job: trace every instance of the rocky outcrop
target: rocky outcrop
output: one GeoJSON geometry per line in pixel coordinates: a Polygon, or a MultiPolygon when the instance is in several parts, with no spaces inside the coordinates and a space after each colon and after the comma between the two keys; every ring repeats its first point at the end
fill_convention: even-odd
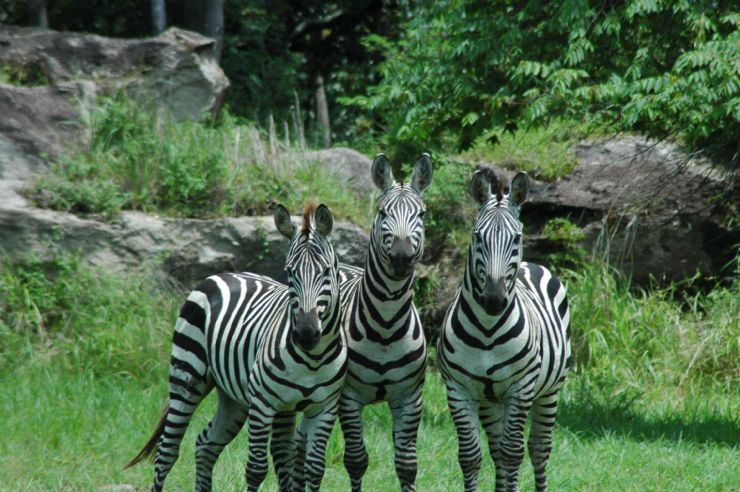
{"type": "MultiPolygon", "coordinates": [[[[580,244],[590,253],[602,258],[630,275],[634,284],[645,286],[653,279],[660,281],[673,281],[685,279],[697,273],[719,277],[733,273],[724,269],[737,255],[740,242],[740,191],[722,169],[704,160],[687,155],[670,143],[650,141],[638,135],[579,143],[573,150],[579,164],[571,174],[559,181],[548,183],[532,180],[530,199],[523,207],[522,220],[526,227],[525,259],[542,262],[561,245],[556,240],[543,234],[544,225],[553,218],[566,218],[582,229],[584,237],[580,244]]],[[[513,172],[499,169],[500,174],[511,177],[513,172]]]]}
{"type": "Polygon", "coordinates": [[[313,151],[308,151],[303,154],[303,158],[310,163],[317,163],[324,169],[340,178],[343,181],[352,189],[359,193],[367,193],[375,189],[371,176],[371,169],[372,161],[364,155],[352,149],[348,148],[339,147],[313,151]]]}
{"type": "MultiPolygon", "coordinates": [[[[124,212],[111,224],[66,213],[33,208],[17,195],[11,200],[9,195],[0,198],[0,252],[12,257],[32,255],[42,259],[53,258],[59,251],[78,252],[92,265],[119,271],[146,265],[161,270],[189,286],[212,274],[227,271],[250,271],[280,279],[289,242],[276,231],[272,217],[249,217],[209,220],[161,218],[134,212],[124,212]]],[[[336,222],[331,240],[341,261],[359,266],[364,264],[368,238],[362,230],[348,223],[336,222]]]]}
{"type": "MultiPolygon", "coordinates": [[[[92,84],[96,94],[109,94],[122,89],[132,96],[166,110],[177,119],[200,119],[204,112],[215,115],[220,111],[229,82],[212,54],[213,40],[193,32],[172,28],[155,38],[141,39],[117,39],[88,34],[6,26],[0,26],[0,65],[7,72],[15,75],[18,83],[33,86],[51,86],[82,81],[92,84]]],[[[5,109],[0,104],[0,115],[5,109]]]]}

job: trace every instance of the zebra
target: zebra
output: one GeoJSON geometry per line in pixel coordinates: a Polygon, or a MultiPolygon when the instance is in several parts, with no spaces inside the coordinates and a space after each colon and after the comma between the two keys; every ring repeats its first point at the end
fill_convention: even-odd
{"type": "Polygon", "coordinates": [[[339,418],[345,442],[344,465],[350,477],[352,490],[359,491],[369,460],[362,436],[362,409],[369,404],[383,401],[388,402],[393,418],[393,435],[395,450],[395,467],[403,491],[415,491],[416,470],[416,439],[422,411],[422,390],[425,374],[427,347],[417,311],[413,303],[414,268],[423,253],[425,205],[420,194],[432,181],[432,164],[429,154],[423,154],[416,163],[409,184],[398,183],[393,180],[390,162],[380,153],[372,164],[372,179],[381,192],[371,232],[365,270],[343,265],[341,269],[347,278],[341,286],[342,321],[349,350],[349,366],[345,385],[340,398],[339,418]]]}
{"type": "Polygon", "coordinates": [[[490,170],[482,169],[472,176],[470,190],[479,207],[461,287],[447,311],[437,347],[438,366],[447,387],[448,404],[458,435],[458,460],[463,473],[465,491],[476,491],[482,457],[479,435],[479,420],[488,438],[490,451],[496,470],[496,490],[518,491],[518,471],[524,455],[524,430],[527,417],[532,418],[527,447],[535,472],[536,491],[546,491],[546,464],[550,453],[559,392],[571,361],[569,310],[565,287],[550,271],[538,264],[522,262],[522,225],[519,219],[519,211],[529,192],[529,182],[526,173],[519,173],[512,180],[509,192],[490,170]]]}
{"type": "Polygon", "coordinates": [[[218,406],[216,414],[196,440],[196,490],[210,491],[213,467],[222,450],[238,433],[246,420],[249,440],[248,463],[246,470],[247,490],[256,492],[268,472],[267,447],[272,427],[271,453],[281,490],[305,489],[306,481],[312,491],[318,490],[324,473],[326,445],[336,417],[339,397],[347,368],[347,350],[340,324],[339,287],[340,277],[337,258],[330,240],[334,217],[325,205],[308,204],[304,210],[301,228],[293,223],[287,209],[279,204],[275,210],[274,219],[278,231],[291,241],[286,261],[287,286],[264,276],[248,273],[228,273],[209,277],[192,291],[182,307],[175,326],[169,374],[169,399],[157,428],[142,450],[126,467],[131,466],[156,453],[154,482],[151,491],[161,491],[165,479],[178,457],[180,444],[196,407],[213,388],[217,388],[218,406]],[[295,415],[304,412],[299,429],[295,431],[295,415]]]}

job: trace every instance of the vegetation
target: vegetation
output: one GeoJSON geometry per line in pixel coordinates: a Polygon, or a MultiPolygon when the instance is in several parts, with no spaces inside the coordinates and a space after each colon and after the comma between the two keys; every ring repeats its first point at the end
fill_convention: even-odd
{"type": "MultiPolygon", "coordinates": [[[[550,467],[551,487],[563,490],[693,490],[731,490],[737,483],[739,428],[737,385],[740,379],[740,354],[738,350],[740,284],[675,302],[670,289],[632,295],[626,284],[607,269],[596,267],[565,274],[570,292],[577,368],[566,386],[555,434],[555,449],[550,467]]],[[[121,469],[151,433],[166,395],[166,374],[173,322],[184,294],[144,276],[95,270],[67,255],[48,262],[33,260],[20,264],[1,263],[0,290],[8,294],[0,299],[1,371],[5,376],[0,392],[0,409],[6,417],[0,422],[0,475],[11,490],[89,490],[116,483],[129,483],[144,489],[151,480],[152,466],[143,465],[127,471],[121,469]]],[[[459,489],[461,477],[456,462],[456,443],[440,377],[435,370],[428,374],[419,447],[419,488],[427,491],[459,489]]],[[[367,437],[371,459],[366,488],[379,491],[395,481],[389,411],[380,405],[366,409],[367,437]]],[[[215,398],[211,395],[197,413],[185,439],[181,458],[168,481],[174,490],[192,488],[195,438],[215,410],[215,398]]],[[[247,441],[241,436],[226,450],[216,469],[216,487],[222,491],[242,488],[247,441]]],[[[342,437],[336,428],[328,450],[327,490],[345,490],[349,484],[342,466],[342,437]]],[[[493,466],[486,460],[481,477],[483,486],[493,484],[493,466]]],[[[533,476],[525,460],[522,488],[533,489],[533,476]]],[[[265,490],[276,490],[274,475],[270,473],[265,490]]]]}
{"type": "Polygon", "coordinates": [[[243,124],[225,113],[217,124],[168,121],[151,110],[139,106],[122,95],[100,100],[88,123],[92,134],[91,144],[85,152],[63,158],[52,164],[52,173],[39,177],[29,195],[39,205],[54,209],[111,216],[124,208],[184,217],[202,217],[263,214],[280,201],[293,210],[299,210],[308,199],[318,199],[330,206],[337,216],[366,224],[370,208],[370,196],[359,197],[323,171],[298,144],[279,142],[273,129],[265,136],[253,125],[243,124]]]}
{"type": "Polygon", "coordinates": [[[369,89],[369,95],[360,95],[345,101],[382,115],[387,126],[387,141],[404,149],[448,136],[462,149],[468,148],[480,137],[496,143],[504,133],[543,125],[562,117],[595,124],[608,124],[612,129],[644,132],[650,136],[679,140],[692,150],[703,150],[727,161],[737,163],[740,128],[740,66],[736,63],[740,53],[740,17],[735,5],[705,1],[662,2],[647,0],[608,3],[585,0],[565,0],[554,2],[477,2],[470,0],[420,2],[405,27],[401,41],[386,44],[386,59],[380,67],[381,83],[369,89]]]}

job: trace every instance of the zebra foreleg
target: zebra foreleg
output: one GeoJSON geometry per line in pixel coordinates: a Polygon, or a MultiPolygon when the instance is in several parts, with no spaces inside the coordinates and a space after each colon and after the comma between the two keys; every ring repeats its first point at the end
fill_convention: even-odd
{"type": "Polygon", "coordinates": [[[228,445],[240,431],[246,419],[248,408],[230,398],[222,391],[218,389],[218,405],[216,414],[207,426],[200,434],[196,441],[196,483],[195,490],[202,492],[207,492],[211,490],[213,468],[224,447],[228,445]]]}
{"type": "Polygon", "coordinates": [[[270,442],[270,449],[276,474],[278,479],[279,487],[281,492],[290,492],[292,486],[291,482],[295,458],[294,434],[295,430],[295,413],[280,413],[275,416],[273,423],[272,435],[270,442]]]}
{"type": "Polygon", "coordinates": [[[496,490],[505,490],[507,480],[507,476],[503,468],[501,453],[501,449],[504,430],[503,426],[504,414],[504,408],[502,403],[487,402],[482,404],[479,412],[481,423],[487,436],[490,454],[496,469],[496,490]]]}
{"type": "Polygon", "coordinates": [[[534,469],[536,492],[545,492],[547,489],[546,476],[546,467],[552,446],[552,433],[557,411],[558,391],[541,397],[536,400],[530,412],[531,422],[530,434],[527,442],[529,455],[534,469]]]}
{"type": "MultiPolygon", "coordinates": [[[[532,404],[532,400],[524,400],[520,398],[511,398],[506,401],[504,408],[504,434],[501,442],[500,455],[500,459],[502,470],[506,477],[506,492],[518,492],[518,474],[524,455],[524,434],[525,426],[529,410],[532,404]]],[[[496,462],[497,472],[497,477],[499,465],[496,462]]],[[[497,490],[499,490],[498,483],[497,484],[497,490]]]]}
{"type": "Polygon", "coordinates": [[[363,476],[367,469],[369,462],[368,454],[363,439],[362,412],[363,406],[359,401],[344,394],[341,395],[339,405],[339,414],[340,422],[345,443],[344,458],[344,465],[350,478],[352,492],[360,492],[363,476]]]}
{"type": "MultiPolygon", "coordinates": [[[[326,458],[326,447],[334,425],[338,408],[336,402],[335,404],[316,415],[306,416],[305,414],[301,424],[301,434],[305,436],[305,448],[303,469],[303,473],[309,492],[319,492],[325,470],[326,458]]],[[[303,487],[297,490],[304,491],[303,487]]]]}
{"type": "Polygon", "coordinates": [[[417,437],[422,411],[422,385],[419,385],[418,389],[413,396],[397,406],[391,404],[391,409],[393,420],[393,436],[395,451],[395,468],[403,492],[412,492],[416,490],[417,461],[417,437]]]}
{"type": "Polygon", "coordinates": [[[463,474],[465,492],[473,492],[478,490],[478,479],[482,458],[480,443],[480,435],[478,425],[478,405],[460,392],[448,386],[448,405],[456,428],[458,440],[458,461],[463,474]]]}
{"type": "Polygon", "coordinates": [[[266,477],[268,470],[268,458],[267,451],[269,438],[275,413],[271,408],[258,405],[254,398],[250,407],[247,420],[248,432],[248,463],[246,469],[247,492],[256,492],[266,477]]]}

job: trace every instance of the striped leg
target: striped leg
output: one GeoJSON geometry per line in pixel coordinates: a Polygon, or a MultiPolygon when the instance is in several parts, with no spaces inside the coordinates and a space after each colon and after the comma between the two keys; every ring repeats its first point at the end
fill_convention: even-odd
{"type": "Polygon", "coordinates": [[[211,491],[213,468],[224,447],[228,445],[240,431],[246,419],[248,408],[233,400],[219,389],[218,394],[218,405],[216,414],[196,440],[196,483],[195,490],[204,492],[211,491]]]}
{"type": "MultiPolygon", "coordinates": [[[[319,492],[325,470],[326,458],[326,447],[335,422],[338,409],[336,401],[331,407],[324,410],[319,414],[311,416],[304,416],[301,425],[301,434],[305,436],[305,448],[303,470],[303,475],[308,486],[309,492],[319,492]]],[[[303,488],[297,489],[303,491],[303,488]]]]}
{"type": "Polygon", "coordinates": [[[169,396],[168,405],[166,412],[164,429],[159,441],[155,463],[155,478],[151,491],[160,492],[167,476],[178,458],[180,445],[193,414],[200,403],[214,387],[213,383],[207,376],[202,380],[196,380],[188,373],[171,366],[170,371],[169,396]]]}
{"type": "Polygon", "coordinates": [[[447,387],[448,405],[456,428],[458,439],[458,461],[463,474],[464,482],[464,491],[473,492],[478,490],[478,477],[481,465],[482,456],[478,423],[478,406],[476,402],[471,401],[462,393],[448,385],[447,387]]]}
{"type": "Polygon", "coordinates": [[[416,491],[417,459],[416,447],[417,441],[417,435],[422,413],[422,384],[414,394],[400,405],[391,407],[393,422],[393,436],[395,451],[395,466],[397,475],[399,479],[402,491],[407,492],[416,491]]]}
{"type": "Polygon", "coordinates": [[[280,413],[276,415],[274,420],[270,445],[270,449],[276,474],[277,474],[280,491],[287,492],[291,491],[291,486],[292,474],[295,458],[294,434],[295,430],[295,413],[280,413]]]}
{"type": "Polygon", "coordinates": [[[292,490],[295,492],[304,492],[305,490],[306,481],[304,468],[305,464],[307,435],[302,425],[295,431],[295,458],[292,473],[292,490]]]}
{"type": "Polygon", "coordinates": [[[530,434],[528,440],[528,451],[534,469],[536,489],[537,492],[544,492],[547,490],[546,477],[546,467],[552,446],[552,431],[556,416],[558,399],[558,392],[556,391],[550,394],[540,397],[535,401],[530,413],[531,419],[531,425],[530,434]]]}
{"type": "Polygon", "coordinates": [[[269,438],[275,413],[271,408],[259,405],[263,402],[256,401],[253,394],[252,404],[250,407],[247,421],[248,431],[248,445],[249,451],[248,462],[246,470],[247,492],[256,492],[266,477],[268,470],[268,460],[267,451],[269,438]]]}
{"type": "Polygon", "coordinates": [[[485,402],[481,405],[480,414],[481,423],[486,433],[491,457],[494,463],[496,470],[496,490],[505,490],[507,477],[503,470],[501,449],[504,432],[503,423],[504,411],[504,407],[502,403],[485,402]]]}
{"type": "Polygon", "coordinates": [[[519,398],[513,397],[506,401],[505,406],[503,428],[504,426],[504,434],[501,441],[500,456],[502,471],[506,477],[506,492],[518,492],[518,474],[520,466],[524,456],[524,434],[525,426],[529,410],[532,404],[532,400],[523,400],[519,398]]]}
{"type": "Polygon", "coordinates": [[[357,492],[361,491],[362,478],[369,464],[369,459],[363,438],[362,413],[363,405],[357,400],[344,393],[340,396],[339,411],[340,422],[345,443],[344,460],[344,464],[350,478],[352,491],[357,492]]]}

